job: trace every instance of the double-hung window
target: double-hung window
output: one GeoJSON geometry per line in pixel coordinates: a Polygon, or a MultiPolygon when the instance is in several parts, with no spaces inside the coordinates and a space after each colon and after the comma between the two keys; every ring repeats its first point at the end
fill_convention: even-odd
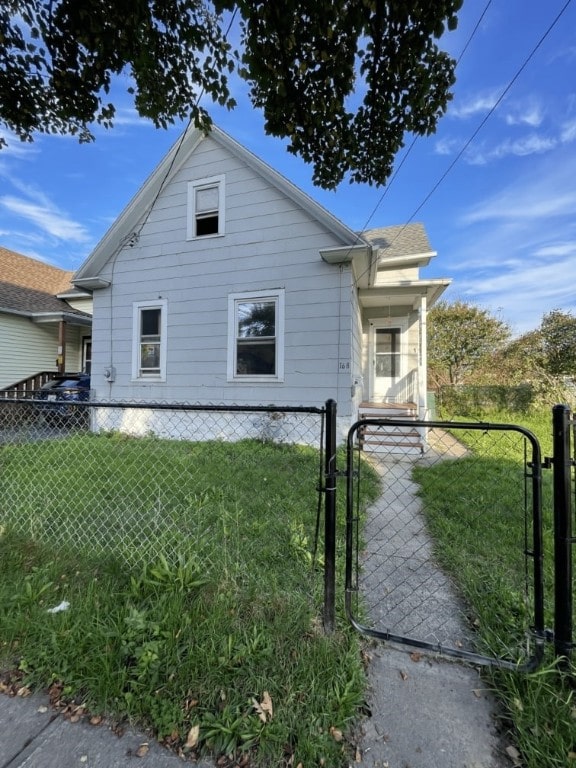
{"type": "Polygon", "coordinates": [[[228,381],[284,381],[284,290],[274,291],[262,291],[246,294],[229,294],[228,321],[229,334],[228,367],[228,381]]]}
{"type": "Polygon", "coordinates": [[[204,237],[223,235],[225,230],[225,177],[221,175],[194,181],[188,184],[188,224],[187,233],[188,239],[192,239],[204,237]]]}
{"type": "Polygon", "coordinates": [[[166,342],[167,320],[167,303],[165,299],[156,301],[138,302],[133,304],[133,344],[132,367],[132,378],[138,380],[148,379],[165,380],[166,376],[166,342]]]}

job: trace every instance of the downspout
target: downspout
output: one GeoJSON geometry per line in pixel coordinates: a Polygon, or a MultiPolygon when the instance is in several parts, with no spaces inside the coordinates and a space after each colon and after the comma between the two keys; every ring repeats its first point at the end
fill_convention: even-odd
{"type": "Polygon", "coordinates": [[[59,374],[63,374],[66,369],[66,323],[63,319],[59,321],[58,344],[58,349],[56,362],[57,366],[57,370],[59,374]]]}

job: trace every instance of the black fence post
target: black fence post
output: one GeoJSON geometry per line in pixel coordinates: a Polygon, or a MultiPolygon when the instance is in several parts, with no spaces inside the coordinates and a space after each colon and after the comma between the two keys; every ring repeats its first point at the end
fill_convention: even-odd
{"type": "Polygon", "coordinates": [[[336,529],[336,413],[337,409],[336,402],[331,399],[326,402],[325,464],[325,531],[324,554],[324,607],[323,626],[326,633],[333,632],[335,625],[335,617],[336,529]]]}
{"type": "Polygon", "coordinates": [[[553,409],[553,486],[554,508],[554,554],[555,590],[554,637],[555,653],[557,657],[565,659],[565,665],[569,662],[572,649],[572,544],[572,503],[571,486],[572,460],[570,446],[570,409],[564,405],[556,405],[553,409]]]}

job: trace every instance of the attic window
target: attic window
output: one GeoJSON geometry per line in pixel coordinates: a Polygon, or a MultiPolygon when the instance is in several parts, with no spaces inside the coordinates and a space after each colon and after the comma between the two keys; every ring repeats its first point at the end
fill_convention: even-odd
{"type": "Polygon", "coordinates": [[[218,176],[190,182],[188,186],[188,239],[224,235],[224,176],[218,176]]]}

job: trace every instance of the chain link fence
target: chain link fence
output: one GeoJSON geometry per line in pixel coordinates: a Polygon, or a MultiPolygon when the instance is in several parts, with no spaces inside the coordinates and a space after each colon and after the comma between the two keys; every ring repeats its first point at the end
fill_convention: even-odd
{"type": "Polygon", "coordinates": [[[279,554],[291,554],[294,562],[310,565],[315,553],[324,424],[324,408],[254,408],[167,404],[47,402],[34,400],[0,401],[0,528],[42,546],[72,549],[91,557],[110,557],[131,568],[161,560],[176,563],[194,558],[206,570],[215,569],[220,573],[238,579],[247,568],[257,569],[259,561],[276,554],[261,551],[277,538],[279,554]]]}
{"type": "MultiPolygon", "coordinates": [[[[542,575],[540,479],[539,465],[535,468],[532,442],[523,431],[448,423],[443,427],[427,429],[426,448],[420,457],[402,457],[382,447],[379,453],[366,454],[383,482],[381,496],[364,514],[349,502],[348,598],[353,620],[374,636],[454,655],[481,654],[512,660],[513,664],[530,658],[535,646],[535,625],[542,632],[542,575]]],[[[350,478],[349,501],[355,499],[362,482],[362,463],[358,461],[350,478]]]]}

